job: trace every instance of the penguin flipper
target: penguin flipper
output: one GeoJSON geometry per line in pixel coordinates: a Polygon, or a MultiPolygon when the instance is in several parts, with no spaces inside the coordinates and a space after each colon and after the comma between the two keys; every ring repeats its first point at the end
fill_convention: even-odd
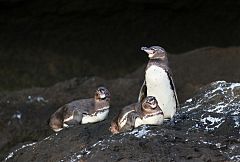
{"type": "Polygon", "coordinates": [[[141,102],[147,95],[147,89],[146,85],[146,81],[145,79],[142,85],[139,93],[138,102],[141,102]]]}
{"type": "Polygon", "coordinates": [[[71,125],[76,125],[80,123],[82,119],[83,115],[82,113],[77,110],[74,110],[73,113],[73,119],[63,123],[66,123],[64,124],[71,125]]]}
{"type": "Polygon", "coordinates": [[[80,123],[82,121],[83,115],[82,113],[77,110],[75,110],[73,114],[73,120],[77,122],[78,123],[80,123]]]}
{"type": "Polygon", "coordinates": [[[135,112],[130,112],[132,113],[128,114],[127,121],[125,125],[121,128],[120,132],[124,132],[133,130],[135,127],[135,122],[137,117],[139,117],[139,115],[135,112]]]}
{"type": "Polygon", "coordinates": [[[172,75],[168,72],[167,72],[170,82],[172,90],[174,91],[174,95],[176,102],[176,108],[180,108],[180,107],[177,95],[175,85],[173,81],[172,75]]]}

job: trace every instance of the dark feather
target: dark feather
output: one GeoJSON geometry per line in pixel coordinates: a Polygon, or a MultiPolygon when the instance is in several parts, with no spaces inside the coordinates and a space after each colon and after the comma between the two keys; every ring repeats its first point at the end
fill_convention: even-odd
{"type": "Polygon", "coordinates": [[[134,111],[134,112],[129,113],[127,117],[127,121],[125,125],[120,129],[120,132],[130,131],[134,129],[135,123],[136,118],[140,116],[134,111]]]}
{"type": "Polygon", "coordinates": [[[168,75],[169,81],[170,79],[170,84],[171,88],[174,92],[174,96],[176,101],[176,108],[180,107],[179,106],[179,103],[178,98],[176,93],[176,89],[174,84],[173,79],[171,75],[167,70],[166,72],[168,75]]]}
{"type": "Polygon", "coordinates": [[[138,102],[142,102],[142,101],[147,95],[147,91],[146,82],[144,79],[144,81],[141,88],[139,93],[138,102]]]}

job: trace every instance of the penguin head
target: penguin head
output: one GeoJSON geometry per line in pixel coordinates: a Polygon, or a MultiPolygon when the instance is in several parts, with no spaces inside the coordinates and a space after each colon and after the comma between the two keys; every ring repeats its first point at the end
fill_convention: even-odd
{"type": "Polygon", "coordinates": [[[152,112],[156,109],[157,109],[158,105],[158,103],[155,97],[151,96],[147,96],[142,102],[142,107],[143,111],[151,113],[152,112]]]}
{"type": "Polygon", "coordinates": [[[107,90],[108,89],[102,86],[100,87],[98,87],[95,93],[95,99],[99,100],[103,100],[110,99],[110,92],[107,90]]]}
{"type": "Polygon", "coordinates": [[[167,53],[166,52],[162,47],[158,46],[150,46],[152,47],[147,48],[149,47],[141,47],[141,50],[145,51],[148,55],[149,58],[152,59],[159,59],[163,60],[167,59],[167,55],[166,57],[167,53]]]}

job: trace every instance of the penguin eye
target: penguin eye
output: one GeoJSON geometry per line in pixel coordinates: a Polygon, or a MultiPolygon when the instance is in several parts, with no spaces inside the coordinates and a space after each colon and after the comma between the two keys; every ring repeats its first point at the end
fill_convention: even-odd
{"type": "Polygon", "coordinates": [[[158,50],[154,47],[149,48],[154,51],[152,52],[154,53],[158,50]]]}

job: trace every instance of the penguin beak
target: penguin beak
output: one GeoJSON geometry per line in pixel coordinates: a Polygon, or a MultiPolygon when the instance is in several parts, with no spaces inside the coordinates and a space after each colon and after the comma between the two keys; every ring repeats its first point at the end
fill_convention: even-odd
{"type": "Polygon", "coordinates": [[[151,49],[146,47],[141,47],[141,51],[142,50],[149,54],[153,54],[154,52],[155,51],[151,49]]]}

